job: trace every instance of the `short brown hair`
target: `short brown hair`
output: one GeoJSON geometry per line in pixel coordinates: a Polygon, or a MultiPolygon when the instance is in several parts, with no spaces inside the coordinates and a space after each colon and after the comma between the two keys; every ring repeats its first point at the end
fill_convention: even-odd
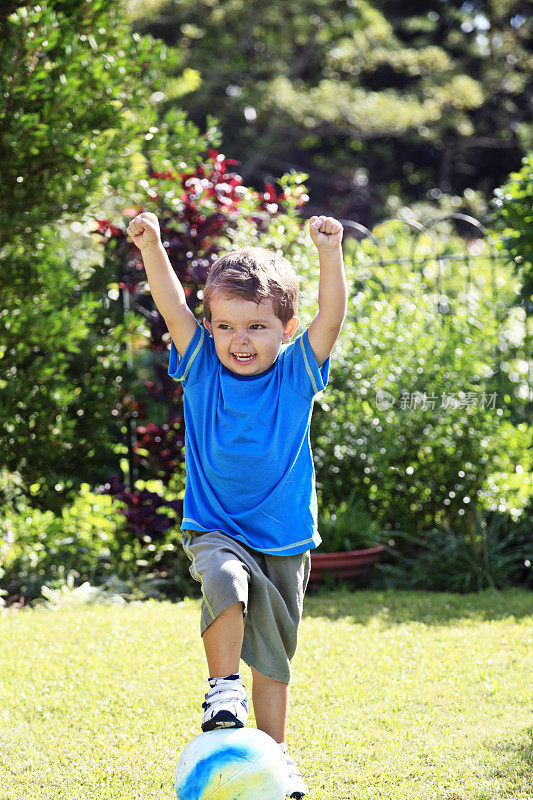
{"type": "Polygon", "coordinates": [[[284,326],[296,313],[298,305],[299,279],[289,261],[274,251],[258,247],[247,247],[229,253],[216,260],[210,269],[204,289],[203,300],[205,318],[211,323],[211,312],[210,303],[220,292],[230,296],[259,303],[263,301],[272,300],[275,315],[281,320],[284,326]]]}

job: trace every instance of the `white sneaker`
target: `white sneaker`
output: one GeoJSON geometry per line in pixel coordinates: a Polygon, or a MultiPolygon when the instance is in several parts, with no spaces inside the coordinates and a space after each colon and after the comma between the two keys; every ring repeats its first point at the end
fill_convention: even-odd
{"type": "Polygon", "coordinates": [[[240,728],[245,726],[248,714],[248,705],[246,689],[239,674],[218,678],[209,678],[210,689],[205,696],[205,701],[202,705],[204,712],[202,724],[202,731],[206,732],[218,728],[240,728]]]}
{"type": "Polygon", "coordinates": [[[308,793],[308,789],[299,770],[294,761],[287,751],[287,747],[285,743],[281,743],[280,746],[285,756],[288,772],[288,785],[286,795],[286,797],[295,800],[299,800],[308,793]]]}

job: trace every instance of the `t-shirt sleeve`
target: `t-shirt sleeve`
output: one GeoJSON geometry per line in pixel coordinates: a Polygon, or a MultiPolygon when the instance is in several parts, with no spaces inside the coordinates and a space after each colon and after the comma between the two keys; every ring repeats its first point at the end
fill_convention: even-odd
{"type": "Polygon", "coordinates": [[[312,398],[326,387],[329,377],[330,357],[319,367],[308,339],[308,333],[307,328],[285,351],[283,355],[284,361],[284,374],[294,390],[303,397],[312,398]]]}
{"type": "Polygon", "coordinates": [[[175,379],[181,381],[184,386],[196,383],[215,370],[218,364],[218,360],[212,339],[204,328],[197,322],[196,331],[183,356],[180,356],[173,341],[171,340],[168,374],[175,379]]]}

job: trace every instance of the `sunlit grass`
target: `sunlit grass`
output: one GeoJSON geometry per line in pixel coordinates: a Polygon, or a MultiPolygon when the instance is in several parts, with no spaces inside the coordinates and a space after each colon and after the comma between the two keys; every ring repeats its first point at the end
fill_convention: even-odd
{"type": "MultiPolygon", "coordinates": [[[[339,800],[530,800],[533,794],[531,688],[533,669],[533,596],[523,591],[466,596],[385,592],[331,593],[308,597],[293,674],[289,743],[310,787],[309,798],[339,800]]],[[[188,600],[178,604],[163,603],[5,612],[0,618],[0,800],[173,800],[172,774],[180,750],[199,730],[206,672],[198,627],[198,601],[188,600]]],[[[250,688],[248,668],[244,676],[250,688]]]]}

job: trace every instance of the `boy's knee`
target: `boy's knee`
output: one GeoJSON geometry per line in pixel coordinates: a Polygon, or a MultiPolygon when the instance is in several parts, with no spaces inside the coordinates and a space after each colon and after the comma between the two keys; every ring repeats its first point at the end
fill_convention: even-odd
{"type": "Polygon", "coordinates": [[[207,568],[202,575],[202,583],[204,594],[208,597],[214,600],[215,598],[224,599],[234,598],[234,602],[242,602],[244,607],[248,592],[248,575],[242,563],[236,560],[231,560],[221,564],[213,564],[211,568],[207,568]]]}

